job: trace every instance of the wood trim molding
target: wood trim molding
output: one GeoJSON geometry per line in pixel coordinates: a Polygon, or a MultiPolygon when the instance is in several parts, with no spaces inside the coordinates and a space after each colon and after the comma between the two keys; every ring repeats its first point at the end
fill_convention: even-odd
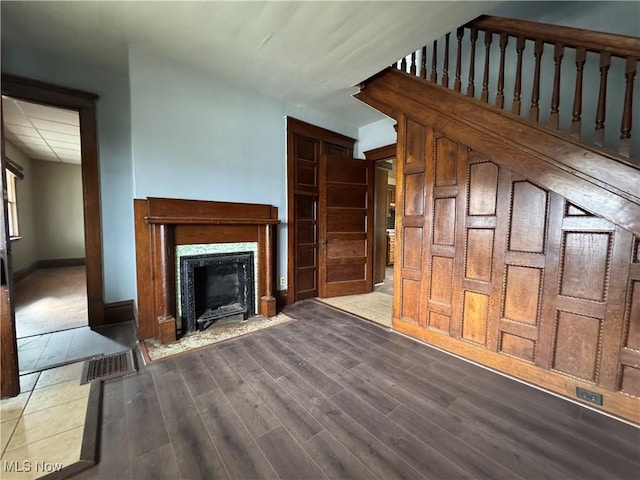
{"type": "Polygon", "coordinates": [[[372,149],[364,152],[366,160],[371,161],[376,161],[385,160],[397,157],[397,143],[387,145],[372,149]]]}
{"type": "Polygon", "coordinates": [[[317,139],[327,142],[333,143],[347,147],[352,147],[356,140],[356,139],[347,136],[321,127],[316,126],[289,116],[287,118],[287,131],[317,139]]]}
{"type": "Polygon", "coordinates": [[[112,324],[125,322],[135,320],[135,304],[134,300],[125,300],[127,301],[114,302],[105,304],[105,324],[112,324]]]}
{"type": "Polygon", "coordinates": [[[96,114],[96,101],[99,97],[92,93],[8,74],[2,74],[2,94],[25,100],[79,111],[81,143],[83,200],[85,233],[85,251],[87,271],[87,288],[89,323],[92,328],[104,324],[103,275],[99,168],[96,114]]]}
{"type": "Polygon", "coordinates": [[[364,86],[356,98],[388,114],[392,111],[396,117],[399,106],[410,116],[451,138],[535,181],[572,201],[640,236],[640,185],[637,181],[639,168],[621,157],[594,149],[568,136],[550,130],[460,94],[392,69],[388,69],[364,86]]]}

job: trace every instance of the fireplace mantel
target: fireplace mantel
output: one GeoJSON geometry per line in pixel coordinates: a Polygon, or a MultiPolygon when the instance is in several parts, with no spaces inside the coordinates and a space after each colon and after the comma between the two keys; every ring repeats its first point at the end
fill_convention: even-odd
{"type": "Polygon", "coordinates": [[[258,313],[268,317],[275,315],[275,299],[273,292],[275,270],[274,225],[279,224],[277,207],[269,205],[149,197],[148,199],[134,199],[138,304],[138,339],[155,338],[164,344],[176,339],[176,301],[175,248],[179,245],[242,242],[258,242],[258,313]]]}

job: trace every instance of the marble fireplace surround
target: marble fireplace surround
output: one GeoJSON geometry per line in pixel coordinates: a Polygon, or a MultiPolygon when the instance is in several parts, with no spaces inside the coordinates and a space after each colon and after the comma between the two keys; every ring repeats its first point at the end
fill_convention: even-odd
{"type": "Polygon", "coordinates": [[[250,242],[257,242],[257,281],[258,313],[266,317],[275,316],[276,305],[273,293],[276,261],[274,239],[274,226],[279,223],[277,207],[269,205],[147,197],[146,199],[134,199],[137,291],[138,305],[138,336],[140,340],[154,338],[164,344],[176,340],[176,247],[186,245],[250,242]]]}

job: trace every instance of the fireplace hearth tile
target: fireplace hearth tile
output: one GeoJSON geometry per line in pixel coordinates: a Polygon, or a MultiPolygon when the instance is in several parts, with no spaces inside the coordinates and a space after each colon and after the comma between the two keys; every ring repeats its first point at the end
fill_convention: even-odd
{"type": "Polygon", "coordinates": [[[206,347],[252,333],[285,324],[296,320],[281,313],[273,317],[267,318],[259,315],[250,318],[246,321],[215,325],[205,330],[191,333],[170,344],[161,344],[151,339],[140,342],[139,346],[146,364],[185,353],[192,350],[206,347]]]}

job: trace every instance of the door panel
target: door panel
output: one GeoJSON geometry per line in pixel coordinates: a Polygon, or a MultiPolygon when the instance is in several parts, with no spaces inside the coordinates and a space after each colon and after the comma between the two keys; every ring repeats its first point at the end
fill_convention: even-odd
{"type": "Polygon", "coordinates": [[[1,340],[0,377],[0,397],[3,398],[18,395],[19,391],[19,378],[15,324],[15,313],[12,301],[13,287],[12,289],[11,258],[8,222],[6,179],[5,174],[6,164],[4,140],[4,130],[2,124],[2,109],[0,101],[0,153],[0,186],[2,190],[3,197],[0,219],[0,336],[1,340]]]}
{"type": "Polygon", "coordinates": [[[318,287],[321,298],[370,292],[373,287],[373,224],[374,164],[366,161],[342,157],[322,156],[320,160],[319,177],[319,208],[320,214],[318,219],[319,231],[319,272],[318,287]]]}

